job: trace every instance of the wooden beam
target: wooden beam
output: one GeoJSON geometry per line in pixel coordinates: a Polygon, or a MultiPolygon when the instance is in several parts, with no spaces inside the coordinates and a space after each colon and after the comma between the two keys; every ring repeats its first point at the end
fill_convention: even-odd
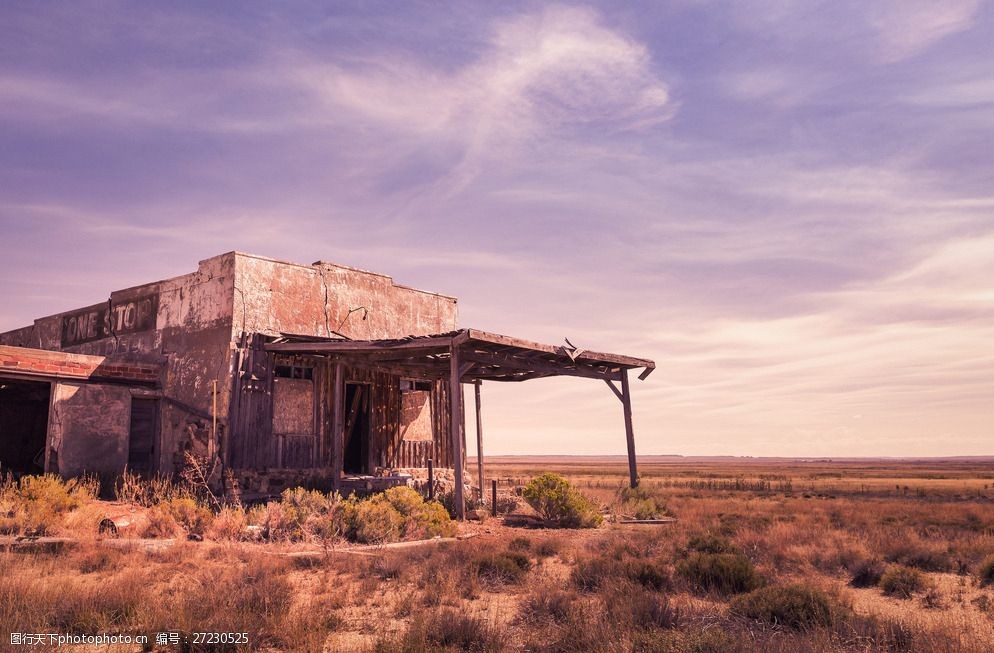
{"type": "Polygon", "coordinates": [[[608,386],[618,398],[620,400],[623,402],[625,401],[623,393],[617,388],[611,380],[605,379],[605,382],[608,386]]]}
{"type": "Polygon", "coordinates": [[[630,485],[633,489],[637,487],[639,482],[637,467],[633,429],[630,387],[628,377],[628,370],[622,370],[621,378],[622,392],[622,400],[625,426],[630,477],[630,485]]]}
{"type": "Polygon", "coordinates": [[[451,443],[454,473],[454,497],[456,517],[461,520],[465,520],[465,508],[463,474],[463,446],[462,427],[463,421],[462,396],[460,376],[460,361],[459,348],[454,339],[451,346],[450,367],[450,439],[451,443]]]}
{"type": "MultiPolygon", "coordinates": [[[[581,364],[576,364],[570,361],[559,363],[532,358],[528,359],[517,356],[477,351],[465,353],[465,358],[484,365],[496,365],[511,370],[526,372],[539,372],[548,375],[559,375],[601,379],[618,379],[618,370],[611,368],[603,371],[581,364]]],[[[474,376],[493,371],[480,369],[474,372],[474,376]]]]}
{"type": "MultiPolygon", "coordinates": [[[[555,354],[568,359],[563,347],[544,344],[522,339],[487,332],[475,329],[467,329],[469,341],[480,341],[495,344],[555,354]]],[[[655,366],[654,362],[650,360],[614,354],[586,350],[576,359],[605,363],[611,363],[634,368],[655,366]]]]}
{"type": "Polygon", "coordinates": [[[445,378],[449,377],[449,367],[446,361],[445,366],[435,365],[423,365],[382,363],[374,361],[368,361],[356,356],[342,357],[335,356],[334,360],[343,363],[352,368],[377,371],[396,375],[430,379],[445,378]]]}
{"type": "Polygon", "coordinates": [[[481,388],[482,382],[478,381],[474,384],[475,392],[476,430],[477,448],[477,467],[481,504],[483,503],[485,489],[484,480],[483,445],[481,406],[481,388]]]}
{"type": "Polygon", "coordinates": [[[340,489],[343,474],[344,456],[344,365],[340,362],[335,362],[334,369],[333,397],[332,444],[333,487],[336,492],[340,489]]]}
{"type": "Polygon", "coordinates": [[[282,343],[267,343],[264,348],[268,351],[279,352],[316,353],[329,352],[379,352],[395,350],[410,350],[439,349],[452,342],[452,337],[426,337],[407,340],[340,340],[316,342],[282,343]]]}

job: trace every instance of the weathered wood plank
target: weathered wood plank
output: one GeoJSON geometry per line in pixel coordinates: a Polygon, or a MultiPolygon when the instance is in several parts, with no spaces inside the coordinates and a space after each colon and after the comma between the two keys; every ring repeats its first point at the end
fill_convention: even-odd
{"type": "Polygon", "coordinates": [[[484,475],[483,452],[483,432],[481,408],[481,382],[474,383],[475,395],[476,431],[477,447],[477,463],[478,481],[480,493],[480,498],[482,503],[484,492],[484,475]]]}
{"type": "Polygon", "coordinates": [[[636,488],[639,483],[636,458],[632,419],[631,396],[627,370],[623,370],[621,378],[622,391],[623,399],[622,398],[626,436],[631,488],[636,488]]]}
{"type": "Polygon", "coordinates": [[[332,434],[333,486],[336,491],[340,489],[343,473],[344,455],[344,367],[341,363],[336,363],[334,367],[334,380],[332,394],[333,402],[332,434]]]}
{"type": "Polygon", "coordinates": [[[450,425],[452,453],[454,476],[454,496],[456,515],[459,520],[465,519],[465,506],[463,486],[463,450],[462,419],[458,416],[462,415],[462,397],[460,377],[460,363],[459,348],[453,339],[450,358],[451,374],[449,385],[450,397],[450,425]]]}

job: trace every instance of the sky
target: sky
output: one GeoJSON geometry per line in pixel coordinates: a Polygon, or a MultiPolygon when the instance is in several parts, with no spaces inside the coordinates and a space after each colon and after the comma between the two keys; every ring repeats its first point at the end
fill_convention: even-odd
{"type": "MultiPolygon", "coordinates": [[[[390,2],[47,3],[7,1],[0,10],[0,331],[105,299],[111,290],[192,272],[199,260],[234,249],[304,263],[326,260],[390,274],[397,282],[460,297],[460,324],[541,341],[655,359],[658,369],[645,381],[633,381],[636,448],[644,454],[791,456],[926,456],[994,454],[994,6],[991,2],[685,0],[591,4],[390,2]]],[[[622,454],[626,445],[620,404],[605,385],[582,378],[483,385],[484,453],[622,454]]]]}

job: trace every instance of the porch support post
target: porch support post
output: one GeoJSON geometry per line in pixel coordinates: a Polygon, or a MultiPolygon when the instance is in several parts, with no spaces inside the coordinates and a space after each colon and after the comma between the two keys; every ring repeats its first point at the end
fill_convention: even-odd
{"type": "Polygon", "coordinates": [[[465,520],[465,510],[463,468],[464,459],[462,430],[464,418],[463,412],[459,352],[459,345],[453,340],[450,346],[450,436],[454,473],[454,500],[457,519],[465,520]]]}
{"type": "Polygon", "coordinates": [[[482,382],[478,380],[474,383],[475,391],[476,427],[477,447],[477,469],[481,503],[483,503],[485,495],[483,452],[483,448],[482,444],[483,440],[482,427],[481,404],[481,388],[482,382]]]}
{"type": "Polygon", "coordinates": [[[628,370],[623,368],[621,371],[621,400],[623,405],[623,409],[627,443],[627,448],[630,477],[630,484],[631,488],[637,488],[639,481],[638,477],[632,419],[631,398],[628,370]]]}
{"type": "Polygon", "coordinates": [[[334,381],[332,391],[333,395],[332,399],[333,411],[331,441],[333,473],[333,487],[335,491],[340,490],[342,478],[344,454],[343,450],[344,442],[344,371],[342,362],[334,362],[334,381]]]}

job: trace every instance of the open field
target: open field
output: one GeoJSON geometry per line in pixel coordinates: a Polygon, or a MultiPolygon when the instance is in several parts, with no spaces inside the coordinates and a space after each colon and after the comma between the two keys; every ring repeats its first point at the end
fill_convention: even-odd
{"type": "MultiPolygon", "coordinates": [[[[679,521],[661,526],[606,524],[596,529],[515,528],[493,518],[459,524],[458,532],[471,538],[404,548],[358,546],[330,539],[272,543],[243,541],[223,529],[207,529],[206,541],[161,540],[156,548],[137,543],[110,547],[84,528],[100,511],[100,501],[72,511],[55,531],[81,539],[79,545],[59,553],[0,553],[0,648],[8,649],[9,631],[81,633],[246,632],[248,646],[187,645],[147,650],[400,651],[909,651],[989,651],[994,649],[994,589],[984,585],[985,559],[994,552],[994,468],[988,460],[910,461],[816,461],[713,459],[648,459],[640,465],[644,492],[679,521]]],[[[617,495],[628,474],[622,459],[488,459],[487,474],[501,480],[502,491],[545,471],[560,471],[609,512],[626,513],[617,495]]],[[[9,647],[9,651],[40,650],[44,647],[9,647]]]]}

